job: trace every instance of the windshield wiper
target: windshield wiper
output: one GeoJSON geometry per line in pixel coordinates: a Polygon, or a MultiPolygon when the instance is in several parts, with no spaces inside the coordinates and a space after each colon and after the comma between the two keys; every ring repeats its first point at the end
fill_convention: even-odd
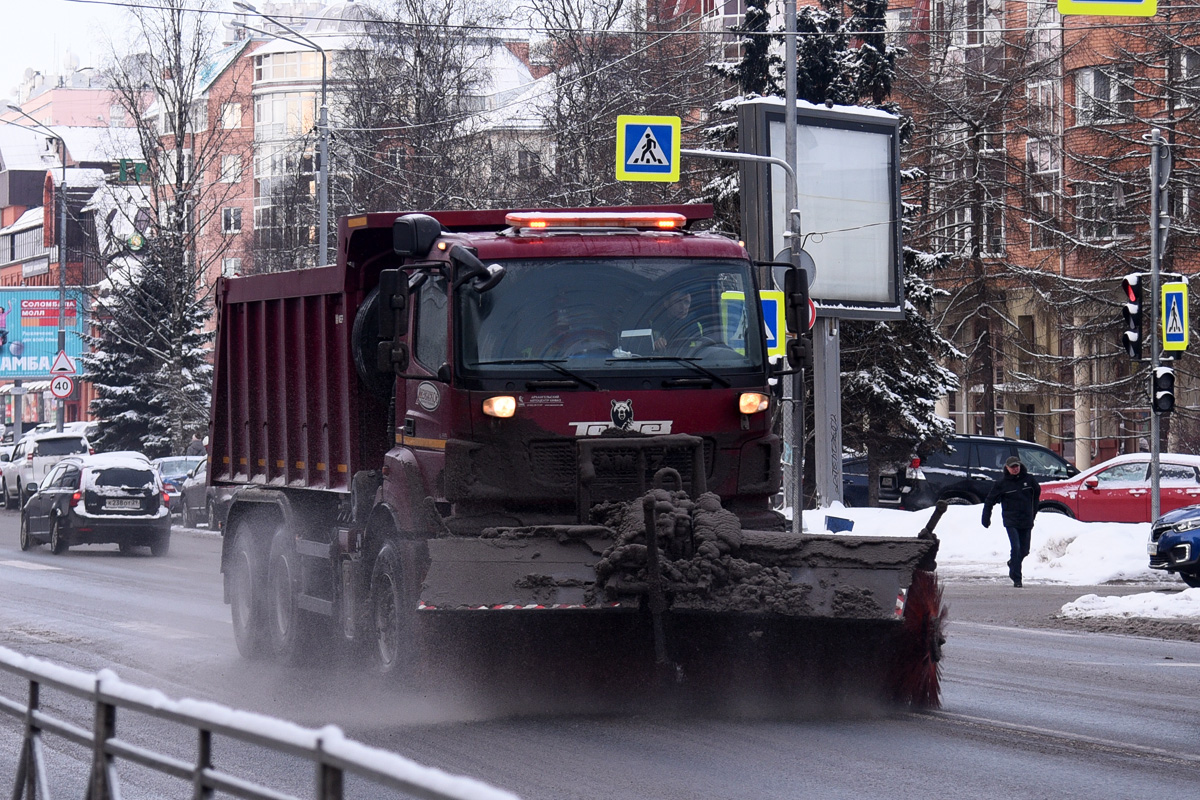
{"type": "Polygon", "coordinates": [[[584,385],[590,389],[595,390],[599,388],[598,384],[560,365],[565,359],[554,360],[548,359],[504,359],[484,362],[477,362],[474,366],[504,365],[535,364],[548,367],[561,374],[584,385]]]}
{"type": "Polygon", "coordinates": [[[696,358],[688,357],[649,355],[631,355],[623,357],[606,359],[606,363],[617,361],[665,361],[683,364],[708,377],[727,388],[731,386],[730,382],[718,374],[696,363],[696,358]]]}

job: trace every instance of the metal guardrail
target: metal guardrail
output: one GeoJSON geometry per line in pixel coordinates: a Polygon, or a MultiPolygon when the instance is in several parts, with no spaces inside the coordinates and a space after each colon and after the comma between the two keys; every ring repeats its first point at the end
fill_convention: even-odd
{"type": "Polygon", "coordinates": [[[209,800],[217,791],[248,800],[299,800],[293,796],[223,771],[213,764],[213,737],[226,737],[282,754],[305,759],[315,764],[315,799],[343,800],[345,775],[352,775],[422,800],[517,800],[515,795],[470,778],[450,774],[346,738],[336,725],[313,730],[270,717],[201,701],[168,699],[160,692],[122,682],[110,669],[91,674],[68,669],[0,647],[0,670],[28,681],[28,696],[25,703],[0,695],[0,712],[24,723],[24,734],[12,794],[13,800],[49,798],[49,782],[43,748],[45,735],[52,734],[92,752],[87,800],[117,800],[121,797],[117,766],[119,758],[190,783],[194,800],[209,800]],[[117,709],[143,714],[196,730],[196,758],[190,763],[116,737],[117,709]],[[43,688],[59,691],[92,702],[95,722],[91,731],[46,713],[39,698],[43,688]]]}

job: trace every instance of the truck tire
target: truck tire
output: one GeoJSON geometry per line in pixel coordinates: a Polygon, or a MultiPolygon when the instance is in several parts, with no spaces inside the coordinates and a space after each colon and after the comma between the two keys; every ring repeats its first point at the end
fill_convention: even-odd
{"type": "Polygon", "coordinates": [[[302,586],[301,568],[293,534],[282,524],[273,536],[267,567],[267,627],[271,650],[275,658],[288,664],[298,664],[312,656],[319,625],[314,616],[299,607],[298,599],[302,586]]]}
{"type": "Polygon", "coordinates": [[[1190,572],[1183,572],[1179,573],[1182,580],[1191,588],[1200,588],[1200,573],[1190,572]]]}
{"type": "Polygon", "coordinates": [[[378,673],[385,675],[413,676],[420,661],[420,644],[416,619],[418,595],[413,565],[406,565],[395,542],[387,542],[382,547],[374,563],[370,583],[370,618],[368,631],[374,643],[373,656],[378,673]]]}
{"type": "Polygon", "coordinates": [[[249,520],[243,518],[237,523],[228,568],[229,594],[235,642],[241,657],[254,660],[264,655],[266,643],[265,572],[261,550],[256,541],[249,520]]]}

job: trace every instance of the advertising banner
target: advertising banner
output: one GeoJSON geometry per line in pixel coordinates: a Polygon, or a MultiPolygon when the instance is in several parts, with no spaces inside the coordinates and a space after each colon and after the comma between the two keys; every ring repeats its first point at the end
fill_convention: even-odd
{"type": "MultiPolygon", "coordinates": [[[[0,289],[0,381],[19,379],[50,380],[50,370],[58,351],[59,309],[59,294],[57,289],[0,289]]],[[[81,336],[84,330],[84,300],[80,290],[67,290],[62,327],[66,330],[65,351],[78,364],[84,349],[81,336]]]]}

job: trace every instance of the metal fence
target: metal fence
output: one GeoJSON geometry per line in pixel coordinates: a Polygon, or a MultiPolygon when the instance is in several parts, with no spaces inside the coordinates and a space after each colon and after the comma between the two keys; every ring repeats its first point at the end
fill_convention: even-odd
{"type": "Polygon", "coordinates": [[[469,778],[449,774],[346,738],[338,727],[330,725],[315,731],[273,718],[206,702],[170,700],[159,692],[125,683],[109,670],[89,675],[0,648],[0,670],[28,682],[28,696],[24,702],[0,694],[0,712],[25,725],[12,794],[13,800],[50,798],[50,785],[44,750],[46,735],[56,736],[91,753],[86,800],[118,800],[121,796],[117,765],[123,760],[184,781],[190,786],[194,800],[213,798],[215,791],[247,800],[298,800],[293,796],[223,771],[214,764],[214,737],[224,737],[311,762],[315,773],[314,796],[319,800],[342,800],[345,776],[351,775],[421,800],[516,800],[514,795],[469,778]],[[118,710],[146,715],[195,730],[195,758],[189,762],[122,739],[115,734],[118,710]],[[56,690],[92,703],[94,715],[91,731],[45,711],[40,698],[43,689],[56,690]]]}

